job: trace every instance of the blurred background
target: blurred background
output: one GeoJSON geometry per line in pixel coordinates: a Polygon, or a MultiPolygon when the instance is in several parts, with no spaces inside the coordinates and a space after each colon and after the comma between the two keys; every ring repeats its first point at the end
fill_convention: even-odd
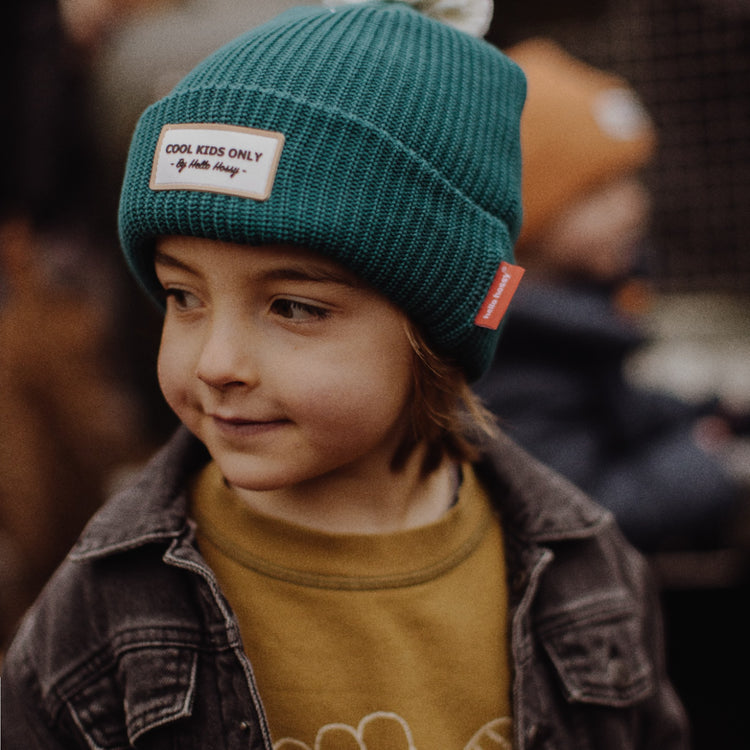
{"type": "MultiPolygon", "coordinates": [[[[98,505],[169,435],[175,423],[158,394],[155,373],[160,317],[131,280],[120,257],[116,229],[118,192],[130,136],[139,114],[217,46],[291,5],[307,3],[279,0],[4,0],[0,14],[6,32],[4,45],[0,214],[0,647],[98,505]]],[[[704,422],[722,434],[717,458],[740,490],[740,500],[709,541],[657,544],[646,549],[661,585],[667,621],[670,672],[693,720],[696,748],[746,748],[750,724],[744,705],[750,695],[745,676],[750,666],[747,608],[750,525],[746,508],[750,478],[750,4],[744,0],[498,0],[487,40],[504,50],[541,35],[583,62],[625,78],[640,97],[658,132],[658,148],[642,172],[652,203],[646,250],[619,299],[642,333],[623,361],[623,377],[636,388],[665,394],[717,420],[704,422]]]]}
{"type": "Polygon", "coordinates": [[[629,300],[647,336],[625,361],[625,375],[635,387],[667,392],[694,406],[714,402],[711,412],[729,420],[733,437],[725,443],[723,460],[739,484],[741,499],[712,544],[652,551],[650,557],[661,583],[667,626],[669,670],[692,719],[695,748],[745,748],[750,722],[744,707],[750,694],[744,676],[750,666],[748,599],[748,556],[747,494],[750,459],[748,448],[750,401],[750,4],[741,0],[569,0],[565,2],[511,0],[497,4],[489,39],[503,48],[534,36],[547,36],[590,65],[619,74],[633,86],[655,123],[659,145],[642,174],[652,199],[649,244],[639,279],[647,284],[629,300]]]}

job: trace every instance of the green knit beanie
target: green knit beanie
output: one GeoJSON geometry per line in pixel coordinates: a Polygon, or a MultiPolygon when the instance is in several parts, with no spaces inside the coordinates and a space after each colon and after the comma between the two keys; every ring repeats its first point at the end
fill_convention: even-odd
{"type": "Polygon", "coordinates": [[[441,355],[461,365],[469,380],[476,380],[491,363],[499,334],[500,298],[517,283],[512,253],[521,220],[519,123],[526,83],[519,68],[490,44],[431,18],[400,2],[368,2],[332,8],[307,6],[290,10],[219,49],[195,68],[169,94],[144,111],[133,136],[121,194],[119,229],[123,251],[136,277],[156,299],[160,296],[154,269],[154,241],[161,235],[185,235],[249,244],[293,243],[315,250],[343,264],[403,309],[441,355]]]}

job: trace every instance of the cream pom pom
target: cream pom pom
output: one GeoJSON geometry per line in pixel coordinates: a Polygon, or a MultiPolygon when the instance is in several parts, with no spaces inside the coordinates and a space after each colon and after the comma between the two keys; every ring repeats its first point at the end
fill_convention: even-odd
{"type": "MultiPolygon", "coordinates": [[[[458,29],[475,37],[481,38],[486,34],[489,28],[493,13],[493,0],[397,0],[413,7],[427,16],[433,18],[458,29]]],[[[324,4],[330,6],[358,4],[370,0],[323,0],[324,4]]]]}

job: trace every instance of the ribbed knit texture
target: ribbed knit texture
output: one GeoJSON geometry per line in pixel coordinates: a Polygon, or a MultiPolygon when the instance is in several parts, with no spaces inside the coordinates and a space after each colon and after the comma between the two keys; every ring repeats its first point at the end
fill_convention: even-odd
{"type": "Polygon", "coordinates": [[[251,244],[291,242],[321,252],[353,270],[407,312],[441,353],[456,360],[472,380],[480,375],[492,359],[499,332],[477,327],[473,322],[501,261],[512,261],[512,247],[520,227],[520,171],[519,122],[526,82],[518,67],[490,45],[422,15],[403,4],[376,2],[333,9],[308,7],[291,10],[223,47],[194,69],[173,91],[144,112],[134,134],[121,196],[120,234],[124,252],[137,277],[152,294],[158,289],[153,269],[153,241],[159,235],[180,234],[251,244]],[[271,195],[266,201],[196,190],[150,190],[149,181],[159,132],[165,123],[224,123],[284,133],[285,142],[271,195]]]}

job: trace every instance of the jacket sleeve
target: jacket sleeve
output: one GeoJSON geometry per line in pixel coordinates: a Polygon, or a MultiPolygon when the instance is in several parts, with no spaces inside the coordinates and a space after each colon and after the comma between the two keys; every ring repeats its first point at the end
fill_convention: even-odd
{"type": "Polygon", "coordinates": [[[59,737],[52,729],[52,722],[43,707],[42,692],[33,670],[24,655],[21,647],[12,645],[4,660],[0,682],[0,746],[5,750],[72,750],[81,746],[70,738],[59,737]]]}

